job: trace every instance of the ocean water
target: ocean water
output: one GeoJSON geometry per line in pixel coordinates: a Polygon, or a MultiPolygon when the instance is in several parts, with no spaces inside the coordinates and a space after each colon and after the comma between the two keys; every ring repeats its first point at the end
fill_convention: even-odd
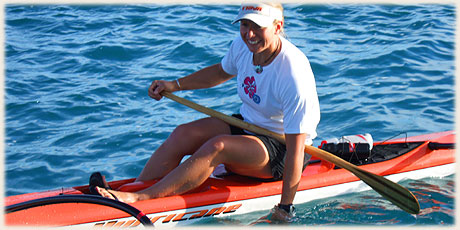
{"type": "MultiPolygon", "coordinates": [[[[238,25],[230,24],[237,13],[238,5],[208,5],[204,4],[180,5],[141,4],[137,5],[5,5],[5,77],[4,81],[5,105],[5,196],[86,184],[92,171],[101,171],[111,180],[125,179],[137,176],[152,153],[177,125],[205,116],[167,99],[157,102],[148,97],[147,90],[153,79],[173,80],[220,61],[238,31],[238,25]]],[[[387,5],[383,4],[285,4],[286,36],[307,55],[314,71],[321,108],[321,118],[315,145],[324,139],[350,134],[371,133],[375,140],[383,140],[402,134],[415,135],[454,129],[455,115],[455,34],[456,10],[454,5],[438,4],[387,5]]],[[[444,225],[451,226],[455,224],[455,175],[449,177],[402,181],[404,185],[414,192],[421,202],[422,213],[417,216],[409,215],[388,205],[375,192],[369,191],[313,201],[297,206],[297,219],[290,225],[323,226],[363,226],[372,225],[393,226],[444,225]]],[[[237,113],[240,103],[236,95],[235,81],[231,80],[215,88],[181,92],[178,95],[227,114],[237,113]]],[[[267,210],[246,215],[199,223],[206,225],[246,225],[267,214],[267,210]]]]}

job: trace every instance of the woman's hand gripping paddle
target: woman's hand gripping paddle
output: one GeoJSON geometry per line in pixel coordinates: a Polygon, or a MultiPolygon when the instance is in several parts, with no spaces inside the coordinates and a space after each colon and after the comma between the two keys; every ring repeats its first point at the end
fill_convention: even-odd
{"type": "MultiPolygon", "coordinates": [[[[391,181],[385,178],[362,169],[330,153],[315,147],[306,145],[304,151],[316,157],[323,159],[351,172],[385,198],[403,210],[411,214],[418,214],[420,211],[420,206],[418,201],[414,195],[407,189],[398,184],[391,181]]],[[[284,136],[278,134],[263,128],[245,122],[239,119],[224,114],[177,96],[171,93],[163,91],[161,95],[205,114],[222,120],[227,123],[249,131],[255,133],[268,136],[275,138],[284,143],[285,141],[284,136]]]]}

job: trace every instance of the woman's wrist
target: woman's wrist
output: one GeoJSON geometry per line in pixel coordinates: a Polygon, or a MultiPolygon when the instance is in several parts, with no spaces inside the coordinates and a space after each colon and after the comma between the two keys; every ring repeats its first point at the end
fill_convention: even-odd
{"type": "Polygon", "coordinates": [[[280,204],[282,203],[278,204],[278,208],[279,208],[285,211],[289,214],[293,213],[295,209],[293,205],[294,204],[280,204]]]}
{"type": "Polygon", "coordinates": [[[175,82],[177,86],[178,91],[182,90],[179,80],[180,79],[176,79],[175,82]]]}

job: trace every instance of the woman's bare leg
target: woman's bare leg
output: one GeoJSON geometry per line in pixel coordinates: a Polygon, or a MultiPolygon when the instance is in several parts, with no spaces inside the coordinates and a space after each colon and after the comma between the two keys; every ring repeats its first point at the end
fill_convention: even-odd
{"type": "Polygon", "coordinates": [[[230,129],[228,125],[222,121],[215,118],[205,118],[199,120],[178,126],[167,139],[152,155],[144,167],[144,168],[136,180],[137,181],[144,181],[161,178],[168,174],[172,170],[179,165],[185,155],[190,155],[197,151],[205,142],[214,137],[223,134],[230,134],[230,129]]]}
{"type": "MultiPolygon", "coordinates": [[[[188,159],[174,169],[156,184],[144,190],[134,193],[126,193],[115,191],[110,191],[114,194],[121,200],[127,202],[133,202],[139,200],[149,199],[180,194],[184,193],[201,185],[211,174],[217,165],[224,164],[233,171],[239,174],[263,178],[272,178],[269,163],[269,157],[265,147],[259,139],[253,136],[240,136],[222,135],[211,139],[207,142],[195,153],[188,159]]],[[[111,198],[112,197],[107,191],[100,191],[103,196],[111,198]]]]}

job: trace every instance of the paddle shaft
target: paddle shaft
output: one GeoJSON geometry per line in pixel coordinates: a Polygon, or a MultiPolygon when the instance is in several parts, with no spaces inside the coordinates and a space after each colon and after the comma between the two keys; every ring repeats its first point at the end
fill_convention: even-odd
{"type": "MultiPolygon", "coordinates": [[[[330,153],[315,147],[306,145],[304,151],[313,156],[323,159],[351,172],[352,173],[380,194],[391,202],[405,211],[412,214],[418,214],[420,210],[420,206],[415,196],[408,190],[400,185],[385,178],[362,169],[330,153]]],[[[239,119],[200,105],[175,95],[169,92],[163,91],[161,95],[203,113],[221,120],[227,123],[251,132],[272,137],[285,144],[285,136],[243,121],[239,119]]]]}

